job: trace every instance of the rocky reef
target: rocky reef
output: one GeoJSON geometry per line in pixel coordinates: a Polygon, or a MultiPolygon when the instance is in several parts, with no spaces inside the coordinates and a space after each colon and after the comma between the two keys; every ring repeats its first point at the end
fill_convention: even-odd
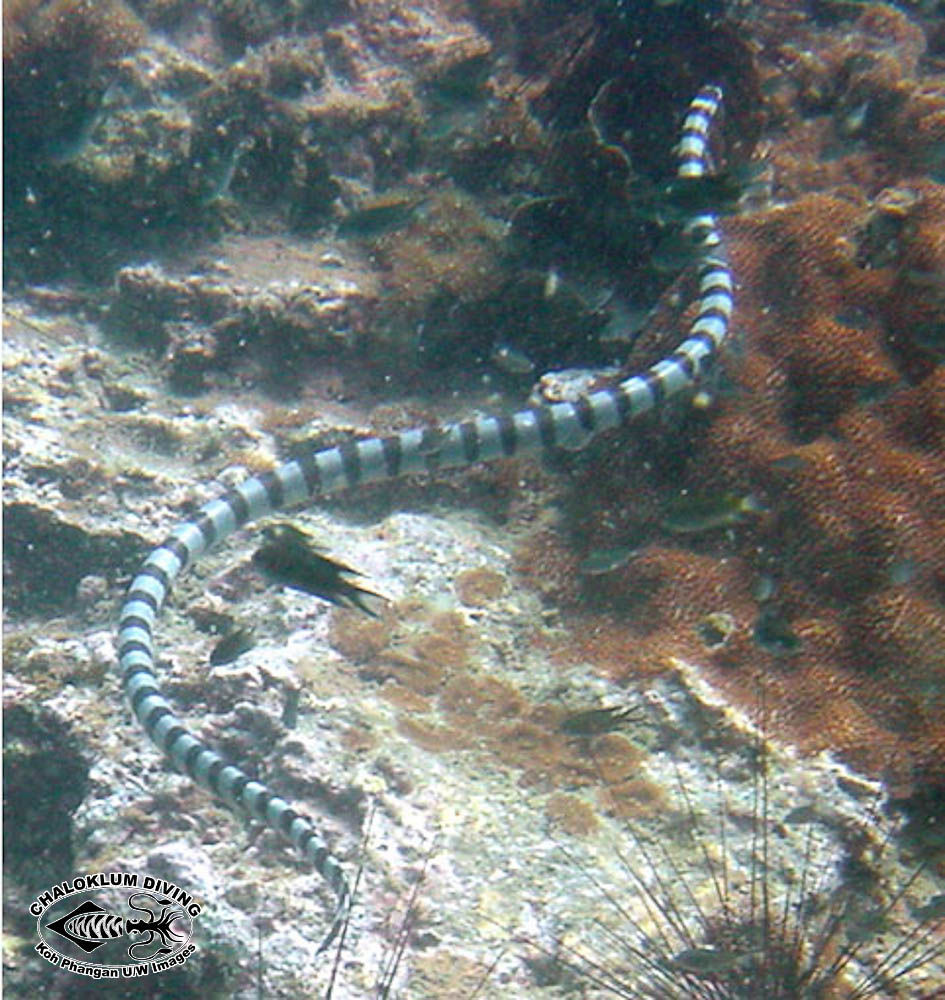
{"type": "MultiPolygon", "coordinates": [[[[163,687],[200,736],[316,816],[335,853],[365,870],[334,996],[549,997],[592,988],[595,963],[635,994],[655,972],[624,944],[658,928],[636,890],[684,870],[692,899],[675,903],[685,933],[663,944],[662,976],[679,954],[712,948],[726,957],[758,873],[757,843],[777,840],[784,852],[765,874],[773,898],[791,901],[816,827],[818,895],[796,903],[814,916],[855,895],[870,907],[841,913],[862,935],[830,995],[848,995],[883,963],[883,946],[926,928],[938,943],[945,845],[945,18],[936,4],[764,3],[326,3],[21,0],[4,5],[6,790],[5,973],[10,992],[76,995],[32,950],[31,894],[74,872],[134,867],[185,883],[206,902],[199,953],[184,968],[139,987],[141,996],[307,996],[326,989],[331,965],[314,955],[332,900],[274,836],[248,831],[164,764],[132,723],[113,671],[115,606],[137,565],[173,524],[240,479],[310,447],[555,398],[643,367],[673,349],[693,312],[692,262],[674,239],[682,195],[667,188],[685,102],[709,79],[727,92],[710,210],[721,212],[736,282],[736,320],[720,366],[697,392],[633,428],[542,464],[521,458],[361,489],[298,515],[302,524],[388,600],[377,620],[267,586],[252,568],[252,526],[182,579],[157,628],[163,687]],[[693,817],[725,813],[722,833],[702,821],[697,854],[726,857],[733,883],[720,899],[713,865],[693,861],[693,817]],[[239,627],[254,633],[234,663],[208,665],[220,637],[239,627]],[[638,860],[652,843],[665,845],[659,865],[638,860]]],[[[945,971],[932,959],[875,987],[934,997],[945,971]]],[[[665,995],[698,996],[732,969],[678,970],[665,995]]]]}

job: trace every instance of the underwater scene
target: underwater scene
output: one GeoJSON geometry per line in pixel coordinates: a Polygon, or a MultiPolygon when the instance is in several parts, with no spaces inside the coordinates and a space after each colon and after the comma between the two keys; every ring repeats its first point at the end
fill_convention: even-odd
{"type": "Polygon", "coordinates": [[[945,4],[942,0],[423,0],[7,0],[3,7],[4,381],[3,985],[10,997],[319,1000],[840,1000],[945,998],[945,4]]]}

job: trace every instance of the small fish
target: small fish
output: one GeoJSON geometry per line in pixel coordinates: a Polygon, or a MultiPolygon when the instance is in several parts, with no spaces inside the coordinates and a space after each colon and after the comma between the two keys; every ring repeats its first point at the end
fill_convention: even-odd
{"type": "Polygon", "coordinates": [[[592,550],[587,557],[580,562],[578,566],[579,573],[590,576],[602,575],[612,572],[626,564],[639,550],[628,546],[616,546],[616,547],[592,550]]]}
{"type": "Polygon", "coordinates": [[[945,183],[945,145],[945,141],[928,145],[919,155],[919,163],[927,170],[929,177],[937,183],[945,183]]]}
{"type": "Polygon", "coordinates": [[[691,404],[693,408],[700,411],[704,411],[709,409],[715,404],[715,396],[710,392],[704,389],[699,389],[692,395],[691,404]]]}
{"type": "Polygon", "coordinates": [[[576,210],[570,199],[559,197],[539,197],[527,201],[520,205],[513,211],[510,222],[511,235],[515,238],[529,242],[533,240],[548,240],[552,235],[571,228],[576,217],[576,210]]]}
{"type": "Polygon", "coordinates": [[[864,383],[857,389],[855,397],[858,404],[862,406],[870,406],[886,399],[900,388],[901,383],[893,381],[864,383]]]}
{"type": "Polygon", "coordinates": [[[862,73],[870,69],[876,65],[877,59],[867,54],[859,54],[849,57],[844,64],[844,69],[847,73],[854,74],[862,73]]]}
{"type": "Polygon", "coordinates": [[[863,130],[866,124],[870,108],[870,101],[865,101],[843,114],[838,123],[838,130],[844,137],[853,137],[859,135],[863,130]]]}
{"type": "Polygon", "coordinates": [[[661,522],[663,529],[676,534],[699,533],[719,528],[732,526],[741,522],[750,514],[761,514],[765,512],[765,508],[753,494],[742,497],[729,493],[714,495],[684,495],[669,505],[661,522]]]}
{"type": "Polygon", "coordinates": [[[262,528],[266,543],[253,554],[252,563],[273,582],[313,595],[341,607],[356,608],[373,617],[380,617],[364,601],[364,595],[384,600],[383,596],[358,586],[344,578],[343,574],[361,575],[357,571],[344,564],[320,555],[308,534],[284,522],[262,528]]]}
{"type": "Polygon", "coordinates": [[[945,271],[937,268],[924,269],[918,268],[907,268],[901,273],[904,280],[910,284],[921,288],[936,291],[945,291],[945,271]]]}
{"type": "Polygon", "coordinates": [[[652,311],[650,308],[634,307],[615,297],[609,304],[610,316],[598,338],[603,342],[619,341],[624,342],[632,342],[647,323],[652,311]]]}
{"type": "Polygon", "coordinates": [[[295,729],[298,719],[298,711],[300,699],[300,690],[297,688],[288,688],[285,692],[285,699],[282,714],[282,723],[289,729],[295,729]]]}
{"type": "Polygon", "coordinates": [[[777,589],[777,582],[771,575],[763,574],[757,578],[752,587],[752,595],[758,603],[763,603],[771,599],[774,595],[777,589]]]}
{"type": "Polygon", "coordinates": [[[442,448],[449,438],[449,432],[441,427],[428,425],[423,430],[421,442],[418,448],[419,453],[426,456],[438,455],[442,448]]]}
{"type": "Polygon", "coordinates": [[[672,273],[680,271],[700,260],[702,256],[703,251],[687,234],[680,230],[674,228],[663,236],[650,256],[650,264],[658,271],[662,273],[672,273]]]}
{"type": "Polygon", "coordinates": [[[895,586],[900,587],[908,583],[919,571],[919,564],[913,559],[906,558],[904,559],[898,559],[889,566],[889,582],[895,586]]]}
{"type": "Polygon", "coordinates": [[[724,646],[737,629],[737,623],[731,615],[725,612],[716,612],[708,615],[698,623],[697,630],[704,643],[711,649],[715,650],[724,646]]]}
{"type": "Polygon", "coordinates": [[[761,93],[764,97],[772,97],[782,90],[789,86],[789,81],[784,75],[774,75],[762,81],[759,88],[761,93]]]}
{"type": "Polygon", "coordinates": [[[849,143],[844,141],[833,143],[826,143],[821,150],[819,159],[823,163],[832,163],[843,158],[849,154],[849,143]]]}
{"type": "Polygon", "coordinates": [[[863,330],[868,329],[873,326],[874,322],[872,316],[868,311],[854,307],[848,310],[840,311],[834,315],[834,321],[841,325],[852,329],[863,330]]]}
{"type": "Polygon", "coordinates": [[[715,174],[707,174],[697,177],[676,177],[663,187],[663,196],[667,203],[683,213],[683,218],[688,219],[697,214],[708,211],[715,214],[734,210],[744,188],[744,177],[739,177],[732,171],[715,174]]]}
{"type": "Polygon", "coordinates": [[[896,237],[900,235],[902,222],[909,217],[923,200],[922,192],[912,187],[888,187],[878,193],[873,201],[874,210],[871,219],[881,225],[881,232],[896,237]]]}
{"type": "Polygon", "coordinates": [[[778,471],[792,473],[802,471],[808,464],[808,460],[803,456],[796,453],[789,453],[776,459],[771,462],[771,467],[778,471]]]}
{"type": "Polygon", "coordinates": [[[911,915],[916,919],[922,921],[930,921],[937,920],[945,916],[945,894],[939,894],[930,898],[926,904],[916,907],[910,907],[911,915]]]}
{"type": "Polygon", "coordinates": [[[252,628],[240,626],[233,629],[223,636],[212,649],[209,658],[210,664],[214,666],[224,665],[233,662],[241,655],[254,647],[255,643],[252,628]]]}
{"type": "Polygon", "coordinates": [[[492,60],[484,55],[480,54],[459,61],[429,81],[429,86],[437,105],[464,106],[481,99],[483,91],[488,79],[492,60]]]}
{"type": "Polygon", "coordinates": [[[875,907],[858,914],[845,914],[843,927],[847,940],[852,943],[862,943],[868,941],[887,930],[890,925],[888,909],[881,907],[875,907]]]}
{"type": "Polygon", "coordinates": [[[743,963],[745,956],[740,953],[709,948],[693,948],[680,952],[672,958],[670,964],[674,967],[697,976],[708,976],[729,971],[743,963]]]}
{"type": "Polygon", "coordinates": [[[387,195],[367,202],[359,208],[352,211],[338,224],[337,231],[339,236],[366,238],[375,237],[408,224],[418,209],[428,199],[424,198],[387,195]]]}
{"type": "Polygon", "coordinates": [[[763,164],[751,164],[738,171],[731,171],[694,177],[677,177],[657,189],[656,196],[646,195],[642,200],[642,211],[660,223],[683,223],[697,215],[707,213],[719,215],[732,213],[737,210],[739,201],[749,183],[763,168],[763,164]]]}
{"type": "Polygon", "coordinates": [[[919,346],[940,357],[945,357],[945,323],[931,321],[924,323],[918,324],[911,329],[910,338],[919,346]]]}
{"type": "Polygon", "coordinates": [[[514,347],[505,344],[495,347],[490,356],[491,362],[509,374],[518,375],[528,375],[535,371],[535,366],[525,353],[514,347]]]}
{"type": "Polygon", "coordinates": [[[240,159],[247,152],[254,148],[255,141],[252,137],[244,136],[239,140],[222,160],[220,174],[216,181],[201,199],[201,204],[207,206],[227,197],[234,176],[240,159]]]}
{"type": "Polygon", "coordinates": [[[777,655],[789,655],[797,652],[801,644],[801,640],[791,628],[786,619],[777,611],[769,607],[762,610],[755,624],[753,636],[759,646],[777,655]]]}
{"type": "Polygon", "coordinates": [[[796,826],[808,825],[818,821],[818,816],[817,811],[813,805],[805,805],[797,807],[789,812],[784,818],[783,822],[787,825],[796,826]]]}
{"type": "Polygon", "coordinates": [[[892,584],[899,586],[909,583],[914,577],[918,569],[918,565],[916,561],[907,557],[894,561],[889,568],[889,579],[892,584]]]}
{"type": "Polygon", "coordinates": [[[588,737],[600,735],[614,731],[630,720],[637,714],[637,710],[631,706],[610,706],[574,712],[565,717],[558,727],[560,731],[578,737],[588,737]]]}

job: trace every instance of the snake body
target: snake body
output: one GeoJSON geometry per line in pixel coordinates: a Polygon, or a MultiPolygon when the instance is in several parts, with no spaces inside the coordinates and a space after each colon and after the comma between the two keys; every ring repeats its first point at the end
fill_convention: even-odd
{"type": "MultiPolygon", "coordinates": [[[[530,407],[508,415],[484,416],[445,425],[414,428],[387,436],[352,441],[297,457],[264,474],[249,478],[201,507],[194,518],[179,525],[147,556],[130,586],[120,613],[118,654],[125,692],[135,715],[156,747],[198,784],[243,816],[263,822],[289,840],[327,882],[338,900],[335,915],[321,948],[326,948],[339,929],[352,896],[346,875],[312,822],[262,783],[251,778],[190,732],[160,690],[156,673],[154,628],[161,609],[177,577],[200,556],[242,525],[278,510],[360,484],[529,453],[582,447],[601,431],[626,425],[692,386],[705,374],[726,338],[733,309],[733,284],[723,235],[713,214],[700,214],[688,221],[685,229],[700,251],[698,267],[699,306],[687,336],[673,352],[641,373],[573,400],[530,407]]],[[[709,173],[708,135],[723,96],[719,87],[709,85],[702,88],[689,106],[677,151],[679,177],[696,179],[709,173]]]]}

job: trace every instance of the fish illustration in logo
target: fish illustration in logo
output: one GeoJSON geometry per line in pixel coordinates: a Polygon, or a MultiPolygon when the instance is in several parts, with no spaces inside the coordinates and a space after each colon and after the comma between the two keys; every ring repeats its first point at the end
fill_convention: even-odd
{"type": "Polygon", "coordinates": [[[86,900],[69,913],[45,925],[47,929],[64,938],[89,955],[108,942],[136,934],[148,935],[146,940],[136,941],[128,947],[128,956],[137,961],[147,961],[157,956],[170,954],[190,936],[174,926],[179,921],[188,919],[183,909],[171,899],[157,897],[147,892],[137,892],[130,896],[128,902],[132,909],[147,914],[147,918],[126,918],[108,911],[92,900],[86,900]],[[159,938],[161,946],[147,954],[142,953],[159,938]],[[135,903],[136,899],[148,901],[142,906],[135,903]]]}

